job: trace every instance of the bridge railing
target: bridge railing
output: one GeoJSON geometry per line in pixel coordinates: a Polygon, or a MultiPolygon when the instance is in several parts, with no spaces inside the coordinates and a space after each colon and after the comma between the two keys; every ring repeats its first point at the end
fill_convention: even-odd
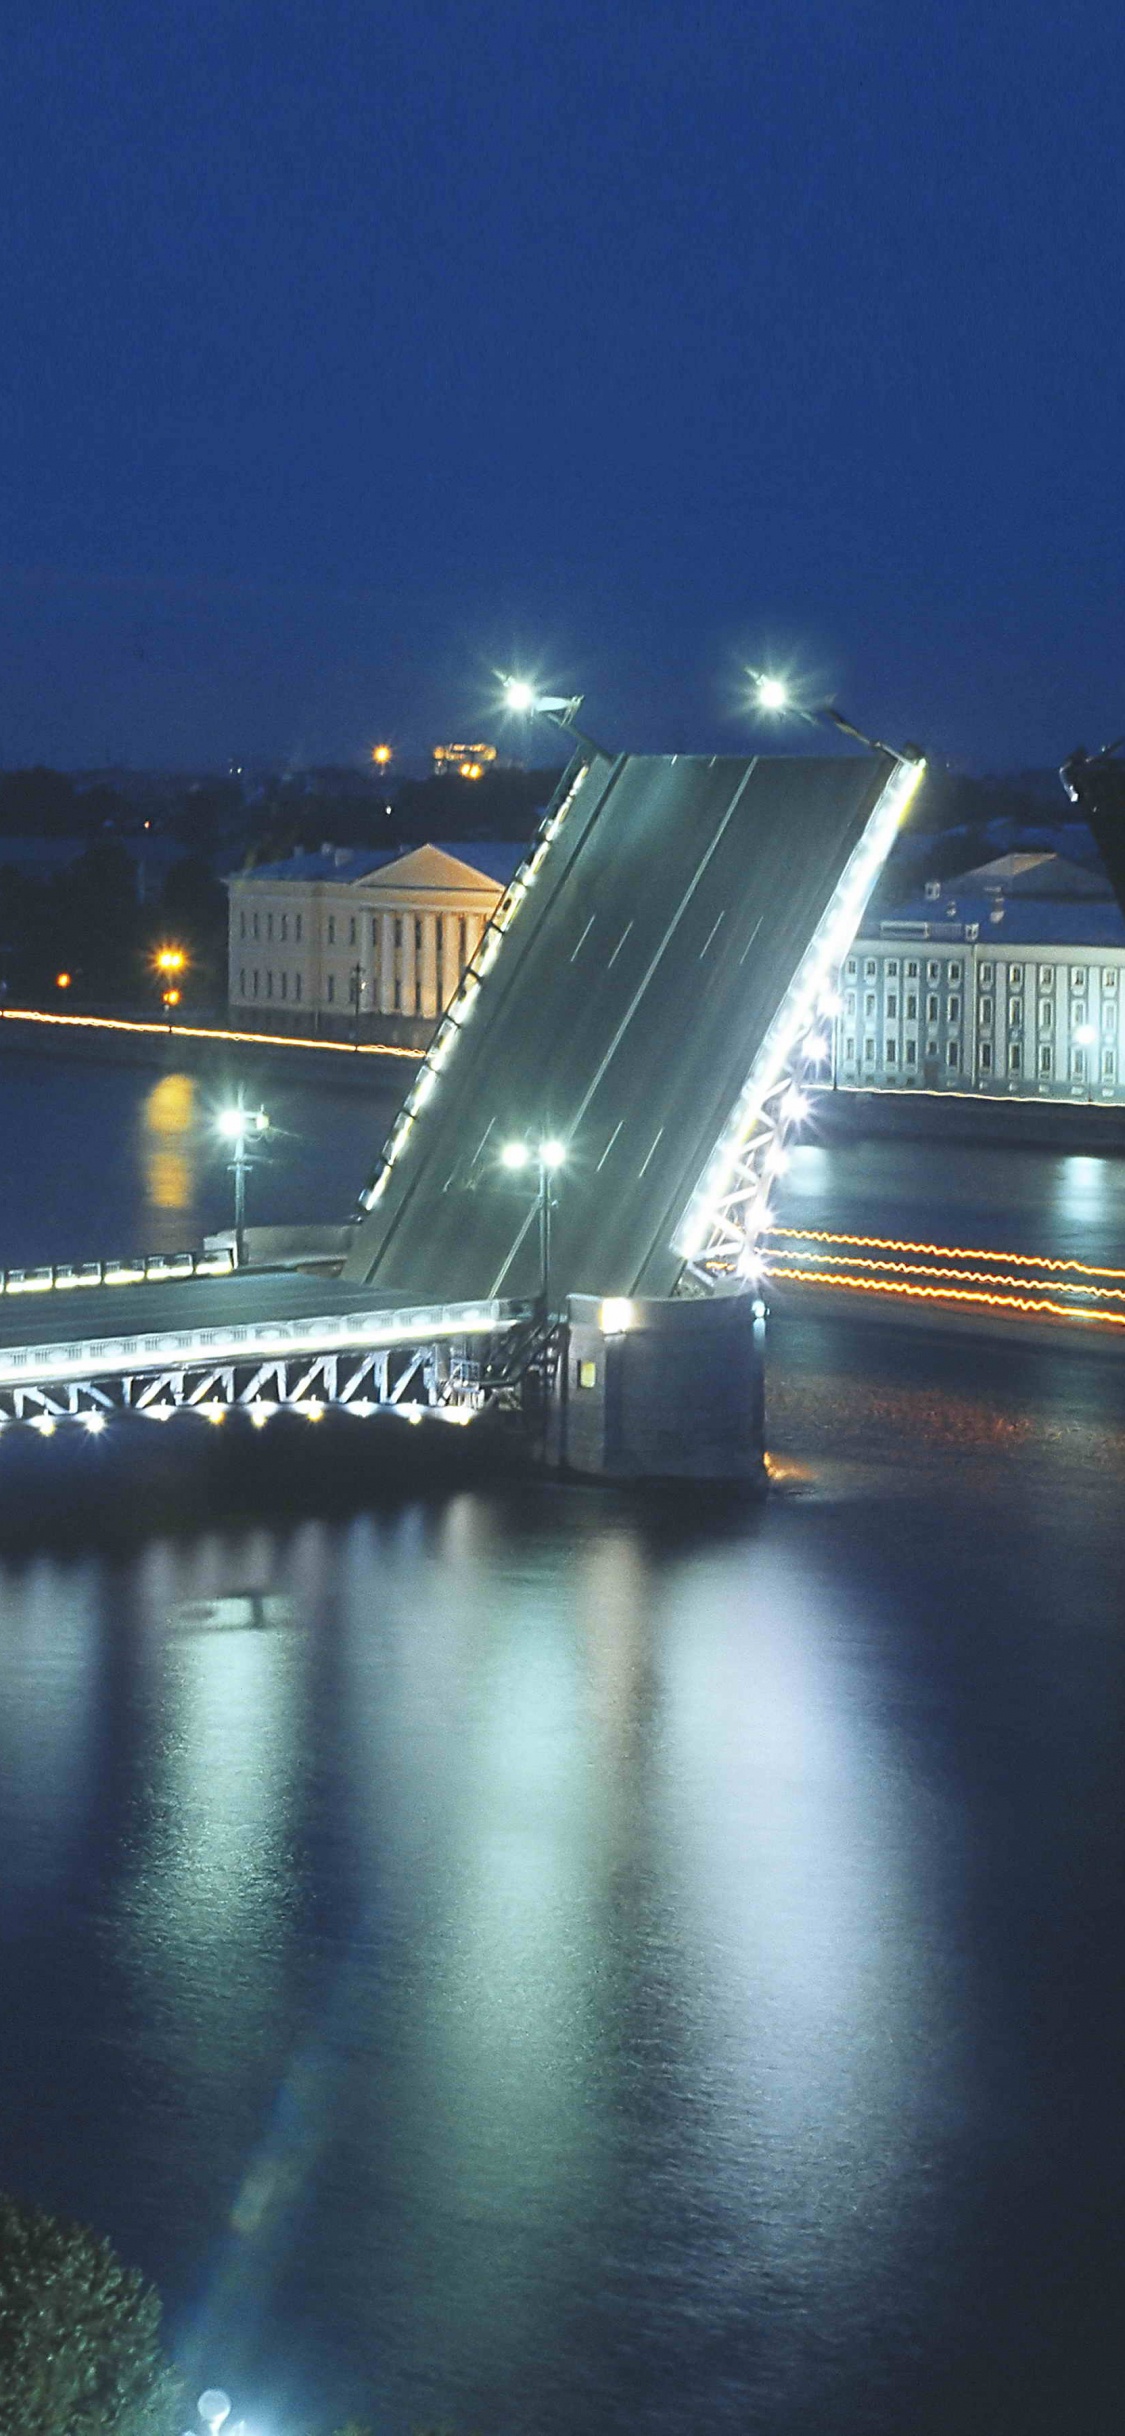
{"type": "Polygon", "coordinates": [[[0,1294],[24,1295],[105,1286],[118,1287],[135,1283],[163,1283],[181,1279],[222,1277],[232,1273],[235,1265],[233,1249],[226,1248],[151,1254],[74,1263],[47,1264],[29,1268],[14,1267],[0,1270],[0,1294]]]}

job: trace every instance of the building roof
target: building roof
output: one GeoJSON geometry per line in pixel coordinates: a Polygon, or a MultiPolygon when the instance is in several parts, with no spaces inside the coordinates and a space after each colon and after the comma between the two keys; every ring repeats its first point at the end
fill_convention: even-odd
{"type": "Polygon", "coordinates": [[[529,851],[525,845],[513,842],[477,841],[450,843],[443,841],[378,850],[327,846],[315,851],[299,851],[282,860],[230,875],[241,882],[330,882],[348,885],[359,883],[393,864],[405,863],[423,854],[440,856],[497,885],[506,886],[529,851]]]}
{"type": "Polygon", "coordinates": [[[943,891],[949,895],[1002,892],[1005,898],[1011,896],[1068,899],[1110,898],[1113,892],[1103,873],[1078,863],[1054,851],[1039,850],[1007,853],[940,883],[943,891]]]}
{"type": "Polygon", "coordinates": [[[965,892],[960,888],[944,890],[937,901],[918,893],[891,907],[878,908],[867,915],[859,936],[889,940],[964,941],[975,932],[978,945],[1004,949],[1012,945],[1125,947],[1125,919],[1113,898],[1011,896],[981,891],[965,892]]]}

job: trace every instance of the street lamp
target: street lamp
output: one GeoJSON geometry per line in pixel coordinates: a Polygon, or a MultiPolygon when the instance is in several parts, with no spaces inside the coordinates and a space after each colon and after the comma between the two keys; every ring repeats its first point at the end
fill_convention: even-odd
{"type": "Polygon", "coordinates": [[[246,1172],[250,1162],[250,1144],[268,1131],[269,1121],[267,1113],[261,1109],[250,1110],[245,1107],[240,1094],[236,1104],[220,1113],[217,1120],[217,1130],[232,1146],[231,1172],[234,1178],[235,1242],[235,1266],[243,1266],[245,1219],[246,1172]]]}
{"type": "Polygon", "coordinates": [[[182,947],[172,944],[168,944],[155,949],[152,959],[153,971],[162,983],[161,1002],[166,1012],[169,1032],[171,1031],[173,1012],[182,1002],[182,990],[178,983],[188,968],[188,956],[182,947]]]}
{"type": "Polygon", "coordinates": [[[532,1166],[537,1172],[537,1198],[539,1227],[540,1293],[545,1321],[549,1322],[551,1315],[551,1215],[554,1204],[551,1187],[552,1176],[565,1164],[567,1153],[566,1144],[552,1136],[533,1145],[524,1140],[514,1140],[504,1145],[500,1154],[502,1165],[511,1172],[518,1172],[532,1166]]]}
{"type": "Polygon", "coordinates": [[[582,706],[583,695],[566,697],[541,693],[536,685],[526,679],[497,672],[501,682],[503,706],[518,716],[545,716],[555,725],[564,728],[572,727],[582,706]]]}

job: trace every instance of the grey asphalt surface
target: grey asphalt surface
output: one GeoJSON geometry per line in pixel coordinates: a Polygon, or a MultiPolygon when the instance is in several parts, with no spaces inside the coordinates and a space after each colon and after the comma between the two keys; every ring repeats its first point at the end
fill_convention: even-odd
{"type": "Polygon", "coordinates": [[[569,1144],[568,1164],[557,1185],[552,1275],[557,1291],[667,1294],[681,1265],[670,1240],[782,997],[894,765],[886,758],[596,757],[484,987],[480,1002],[375,1208],[358,1228],[348,1272],[396,1295],[457,1297],[536,1292],[539,1246],[530,1183],[501,1169],[498,1152],[506,1139],[560,1137],[569,1144]]]}
{"type": "MultiPolygon", "coordinates": [[[[221,1279],[89,1288],[0,1296],[0,1348],[29,1345],[56,1345],[248,1323],[318,1317],[396,1307],[423,1298],[389,1294],[381,1287],[266,1271],[221,1279]]],[[[451,1298],[437,1294],[431,1301],[446,1301],[451,1298]]]]}

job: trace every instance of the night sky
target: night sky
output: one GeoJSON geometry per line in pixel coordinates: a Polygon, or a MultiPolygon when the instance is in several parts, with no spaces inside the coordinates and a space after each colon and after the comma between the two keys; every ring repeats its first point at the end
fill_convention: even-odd
{"type": "Polygon", "coordinates": [[[782,662],[880,731],[981,769],[1048,763],[1125,726],[1122,636],[1125,382],[1120,147],[1125,20],[1108,2],[785,0],[498,5],[492,0],[125,0],[58,6],[11,11],[0,59],[3,322],[0,763],[210,765],[238,757],[351,759],[384,732],[405,752],[488,723],[493,667],[513,664],[585,694],[592,732],[633,747],[742,749],[738,672],[747,660],[782,662]]]}

